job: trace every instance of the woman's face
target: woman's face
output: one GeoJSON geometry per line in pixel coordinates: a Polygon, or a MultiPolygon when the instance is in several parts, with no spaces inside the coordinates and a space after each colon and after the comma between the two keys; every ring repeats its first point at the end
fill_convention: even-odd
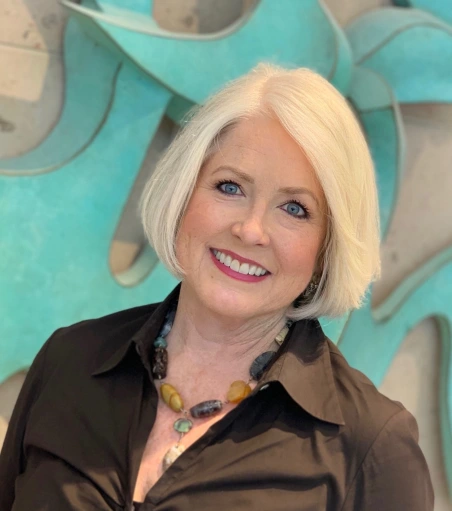
{"type": "Polygon", "coordinates": [[[177,259],[186,273],[183,284],[193,301],[223,316],[243,319],[283,313],[307,286],[316,268],[317,257],[326,232],[325,200],[322,189],[308,160],[300,148],[276,120],[260,116],[239,123],[224,135],[218,150],[208,160],[203,167],[178,233],[176,244],[177,259]]]}

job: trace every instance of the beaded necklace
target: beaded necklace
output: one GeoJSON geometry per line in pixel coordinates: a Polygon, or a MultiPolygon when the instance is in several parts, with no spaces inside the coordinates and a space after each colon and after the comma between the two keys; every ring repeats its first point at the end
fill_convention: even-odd
{"type": "Polygon", "coordinates": [[[167,406],[175,412],[184,414],[174,422],[173,427],[175,431],[179,433],[179,441],[167,451],[162,461],[162,467],[164,471],[185,451],[184,446],[180,443],[184,435],[192,429],[193,423],[189,417],[196,419],[208,418],[222,411],[223,405],[229,403],[238,404],[250,394],[252,390],[249,384],[253,381],[259,381],[275,356],[279,348],[282,344],[293,322],[289,319],[273,341],[268,351],[264,352],[254,359],[249,370],[249,377],[248,381],[238,380],[231,383],[225,401],[216,399],[201,402],[186,410],[181,395],[171,384],[164,382],[167,374],[168,362],[167,342],[166,338],[171,330],[176,313],[177,303],[167,311],[163,325],[153,344],[152,369],[153,378],[160,382],[160,395],[167,406]]]}

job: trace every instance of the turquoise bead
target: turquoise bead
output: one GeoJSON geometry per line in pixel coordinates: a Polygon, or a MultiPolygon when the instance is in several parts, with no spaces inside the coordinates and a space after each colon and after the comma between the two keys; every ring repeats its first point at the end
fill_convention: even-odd
{"type": "Polygon", "coordinates": [[[185,418],[181,418],[177,420],[176,420],[173,426],[176,431],[180,433],[188,433],[192,428],[193,424],[191,420],[185,418]]]}
{"type": "Polygon", "coordinates": [[[154,347],[159,348],[167,348],[167,343],[165,339],[163,337],[159,336],[154,342],[154,347]]]}

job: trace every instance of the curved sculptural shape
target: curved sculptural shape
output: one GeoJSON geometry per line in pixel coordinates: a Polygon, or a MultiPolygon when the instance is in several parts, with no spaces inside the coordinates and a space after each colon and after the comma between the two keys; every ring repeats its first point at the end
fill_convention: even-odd
{"type": "MultiPolygon", "coordinates": [[[[362,114],[365,119],[364,125],[368,133],[369,142],[373,152],[379,176],[379,185],[384,192],[384,197],[383,201],[385,205],[382,209],[382,222],[385,226],[394,200],[396,185],[398,179],[396,170],[400,162],[396,161],[399,155],[396,149],[400,143],[399,135],[400,128],[397,124],[397,117],[394,112],[393,100],[383,85],[378,83],[378,77],[374,78],[375,83],[370,86],[371,79],[370,72],[355,70],[353,77],[354,82],[351,93],[352,100],[358,110],[358,115],[362,114]],[[381,132],[392,133],[389,138],[381,140],[381,132]],[[380,97],[380,105],[375,104],[376,97],[380,97]],[[368,93],[369,89],[373,91],[372,97],[368,93]],[[387,110],[386,114],[381,112],[385,107],[387,110]]],[[[97,173],[102,174],[102,169],[98,165],[98,156],[103,139],[95,140],[86,155],[82,155],[69,165],[61,169],[62,175],[67,177],[46,183],[46,193],[41,191],[40,186],[44,181],[34,182],[24,181],[20,186],[16,183],[8,192],[11,198],[11,205],[15,202],[19,205],[20,197],[29,197],[31,203],[36,200],[41,206],[32,224],[24,218],[22,223],[23,233],[15,233],[18,238],[28,238],[27,227],[31,232],[39,226],[39,231],[45,233],[59,231],[51,227],[57,213],[51,208],[52,200],[52,193],[55,193],[55,183],[59,183],[58,190],[65,190],[66,203],[71,204],[71,196],[64,181],[71,175],[66,169],[80,169],[80,183],[85,178],[86,204],[95,203],[95,193],[89,189],[91,181],[95,187],[97,173]],[[39,214],[44,217],[48,216],[53,219],[49,224],[39,219],[39,214]],[[91,177],[85,177],[87,167],[92,169],[91,177]],[[46,213],[46,200],[50,205],[46,213]]],[[[165,111],[177,110],[178,103],[183,105],[179,110],[183,112],[185,105],[189,103],[181,96],[172,96],[168,90],[151,79],[149,73],[143,76],[138,72],[133,72],[126,63],[122,73],[127,73],[130,83],[129,92],[136,86],[142,86],[141,82],[147,78],[148,82],[149,93],[155,95],[155,99],[160,98],[162,102],[158,108],[154,103],[153,108],[146,110],[149,124],[152,128],[148,133],[152,137],[155,131],[155,127],[165,111]],[[134,85],[134,81],[140,82],[134,85]]],[[[103,222],[109,227],[102,232],[94,227],[97,221],[91,226],[86,222],[85,232],[80,231],[80,235],[88,239],[94,236],[88,231],[93,230],[96,234],[95,238],[97,242],[91,246],[91,250],[97,254],[91,258],[95,261],[93,270],[88,270],[88,262],[81,257],[77,260],[77,251],[72,252],[77,262],[72,265],[81,276],[85,272],[98,271],[95,265],[106,265],[106,259],[105,240],[111,241],[115,214],[119,216],[120,206],[116,211],[110,210],[103,222]]],[[[41,262],[35,266],[27,267],[27,277],[22,277],[26,287],[37,287],[43,273],[47,273],[47,279],[51,280],[49,276],[53,275],[57,276],[66,270],[52,257],[46,264],[41,262]]],[[[0,379],[20,368],[26,366],[32,355],[25,354],[26,344],[21,347],[22,355],[9,365],[5,362],[4,374],[0,374],[0,379]]],[[[16,245],[11,237],[9,251],[12,257],[5,260],[5,281],[8,264],[12,265],[17,257],[17,252],[22,251],[26,256],[39,261],[39,257],[31,254],[31,249],[23,250],[20,242],[16,245]]],[[[337,320],[329,321],[325,327],[327,332],[332,338],[337,340],[347,318],[345,316],[337,320]]],[[[143,154],[146,144],[143,137],[130,138],[124,142],[130,143],[129,152],[143,154]]],[[[130,302],[124,301],[124,308],[140,301],[140,296],[144,297],[141,303],[152,300],[152,295],[142,295],[138,288],[136,293],[129,289],[127,294],[130,298],[130,302]]],[[[90,35],[94,32],[98,39],[103,33],[90,17],[83,16],[83,25],[90,35]]],[[[61,316],[63,323],[70,323],[84,317],[78,313],[69,311],[71,302],[67,302],[64,312],[61,316]]],[[[127,123],[134,125],[123,112],[120,116],[114,109],[115,118],[108,119],[108,124],[114,125],[115,121],[121,127],[127,127],[127,123]]],[[[138,170],[142,160],[136,159],[130,161],[127,167],[129,171],[128,184],[132,182],[138,170]]],[[[45,327],[43,337],[36,331],[36,341],[30,340],[32,354],[34,346],[36,351],[42,341],[53,328],[45,327]]],[[[39,293],[40,302],[44,303],[53,298],[52,294],[48,295],[44,286],[39,293]]],[[[61,252],[64,248],[56,246],[58,240],[53,238],[44,242],[53,247],[55,254],[61,252]]],[[[2,209],[4,219],[16,215],[12,207],[2,209]]],[[[132,282],[136,282],[136,271],[140,268],[132,268],[126,277],[132,282]]],[[[124,202],[130,186],[121,192],[116,189],[116,201],[121,194],[124,202]]],[[[193,73],[186,72],[187,82],[194,79],[201,81],[203,77],[195,76],[193,79],[193,73]]],[[[125,84],[120,91],[119,97],[125,96],[128,92],[125,84]]],[[[110,159],[110,148],[106,145],[104,158],[110,159]]],[[[122,295],[124,290],[120,286],[115,286],[117,295],[122,295]]],[[[85,300],[85,309],[89,316],[90,300],[85,300]]],[[[22,319],[16,317],[15,323],[26,324],[22,319]]],[[[110,0],[110,4],[120,4],[122,0],[110,0]]],[[[12,332],[5,332],[2,338],[7,338],[12,332]]],[[[114,55],[124,58],[124,53],[119,52],[114,55]]],[[[163,290],[155,299],[161,298],[164,294],[163,290]]],[[[120,163],[125,165],[125,153],[120,163]]],[[[316,5],[315,13],[322,14],[316,5]]],[[[305,3],[305,5],[315,6],[312,2],[305,3]]],[[[70,221],[77,223],[76,217],[70,221]]],[[[116,181],[119,189],[122,184],[116,181]]],[[[74,301],[73,306],[77,310],[77,305],[74,301]]],[[[99,292],[103,288],[99,285],[99,292]]],[[[111,39],[106,38],[108,43],[111,39]]],[[[102,285],[107,286],[104,281],[102,285]]]]}
{"type": "Polygon", "coordinates": [[[439,398],[440,402],[440,422],[442,442],[442,450],[449,490],[452,495],[452,305],[452,246],[440,253],[414,272],[377,308],[372,311],[369,299],[363,308],[352,312],[339,340],[340,349],[350,364],[365,373],[377,386],[381,384],[382,380],[408,332],[424,319],[434,317],[439,323],[442,349],[441,358],[439,398]]]}
{"type": "Polygon", "coordinates": [[[115,7],[119,8],[133,12],[150,16],[152,15],[153,8],[153,4],[154,0],[99,0],[97,3],[105,10],[109,9],[113,10],[115,7]]]}
{"type": "MultiPolygon", "coordinates": [[[[366,16],[355,22],[350,31],[355,61],[362,65],[353,70],[348,42],[318,1],[304,0],[300,2],[263,0],[250,15],[220,33],[203,36],[176,35],[160,29],[146,13],[152,2],[144,0],[106,0],[78,5],[65,0],[88,34],[108,49],[100,48],[117,78],[117,83],[96,133],[85,147],[59,166],[59,172],[15,178],[0,176],[0,230],[6,234],[1,236],[0,281],[0,306],[6,313],[0,327],[0,381],[28,365],[43,342],[56,327],[163,298],[176,282],[159,263],[148,278],[133,287],[120,287],[108,271],[108,253],[119,216],[161,118],[166,113],[178,120],[190,105],[202,101],[212,92],[262,59],[278,63],[312,67],[328,78],[351,100],[363,125],[376,166],[383,232],[387,228],[396,199],[404,155],[404,134],[396,100],[411,95],[421,102],[428,91],[417,89],[418,71],[416,65],[406,65],[404,80],[390,73],[378,59],[381,69],[374,70],[368,62],[407,29],[425,29],[426,14],[415,10],[391,9],[404,14],[385,18],[389,23],[369,23],[367,36],[364,29],[357,29],[366,16]]],[[[438,287],[440,274],[450,284],[449,276],[437,265],[428,273],[423,272],[415,287],[413,279],[396,307],[392,305],[395,294],[373,313],[368,302],[361,310],[333,321],[322,319],[326,334],[340,344],[350,363],[367,372],[378,385],[408,328],[414,325],[426,314],[418,307],[419,297],[430,304],[433,291],[447,301],[446,290],[438,287]],[[359,353],[358,346],[365,347],[378,358],[373,359],[359,353]],[[387,341],[376,346],[381,336],[387,341]]],[[[441,393],[443,442],[447,453],[451,451],[450,384],[450,341],[444,341],[445,351],[441,393]]],[[[420,76],[423,90],[431,87],[443,101],[445,82],[432,85],[430,76],[420,76]]],[[[445,339],[451,319],[436,308],[434,314],[441,319],[445,339]]],[[[134,284],[137,280],[133,267],[124,280],[134,284]]],[[[438,59],[447,64],[448,53],[439,51],[438,59]]],[[[450,456],[447,460],[449,482],[451,470],[450,456]]],[[[432,29],[439,34],[438,19],[432,29]]]]}
{"type": "Polygon", "coordinates": [[[65,31],[64,48],[65,83],[64,106],[58,122],[46,139],[35,148],[20,156],[6,159],[0,159],[0,174],[15,176],[37,174],[55,170],[66,164],[88,147],[100,130],[111,108],[120,62],[106,50],[88,38],[74,20],[69,20],[65,31]]]}
{"type": "MultiPolygon", "coordinates": [[[[352,100],[358,107],[376,165],[383,232],[387,228],[391,212],[395,204],[398,183],[403,166],[405,138],[397,102],[449,101],[452,94],[450,56],[452,39],[450,27],[422,11],[398,9],[382,9],[365,14],[346,29],[359,71],[352,84],[369,80],[367,90],[371,90],[372,75],[361,72],[372,73],[382,86],[386,85],[389,96],[394,95],[392,113],[386,109],[380,111],[360,105],[362,100],[370,105],[371,101],[381,102],[375,93],[362,95],[352,87],[352,100]],[[435,58],[429,61],[431,54],[435,58]]],[[[442,447],[449,489],[452,495],[452,345],[451,332],[452,310],[452,247],[439,254],[413,273],[377,308],[371,308],[371,290],[363,308],[353,311],[339,336],[338,344],[350,364],[364,372],[378,386],[381,382],[408,331],[428,316],[434,316],[440,325],[442,345],[441,383],[439,391],[440,401],[442,447]]],[[[361,91],[367,91],[363,84],[361,91]]]]}
{"type": "Polygon", "coordinates": [[[432,102],[452,102],[452,65],[452,27],[427,13],[416,9],[386,8],[369,12],[350,24],[345,30],[353,51],[355,65],[372,69],[382,75],[392,87],[395,95],[400,103],[432,102]]]}
{"type": "Polygon", "coordinates": [[[117,7],[121,2],[83,2],[81,6],[70,0],[63,0],[63,4],[83,23],[88,19],[96,24],[97,34],[90,26],[90,33],[135,64],[174,93],[192,103],[201,103],[212,93],[220,88],[226,82],[245,73],[261,61],[270,61],[277,64],[312,67],[327,78],[346,95],[349,86],[351,73],[351,56],[347,40],[326,8],[316,0],[281,0],[277,2],[270,0],[261,0],[253,11],[229,27],[214,34],[177,34],[161,29],[151,17],[117,7]]]}
{"type": "Polygon", "coordinates": [[[129,66],[123,66],[119,74],[113,105],[107,120],[90,146],[77,157],[56,172],[14,178],[0,175],[0,230],[1,234],[0,281],[0,308],[4,314],[0,325],[0,382],[19,370],[28,367],[44,341],[56,328],[88,318],[100,316],[119,310],[161,300],[177,282],[159,263],[147,279],[133,287],[120,286],[110,273],[108,262],[110,245],[123,207],[170,97],[168,92],[129,66]]]}
{"type": "Polygon", "coordinates": [[[452,3],[448,0],[393,0],[393,4],[397,6],[404,7],[411,7],[421,9],[429,12],[435,16],[449,23],[452,23],[452,3]]]}
{"type": "Polygon", "coordinates": [[[375,166],[379,198],[381,231],[383,235],[387,232],[396,202],[404,165],[405,155],[405,135],[403,123],[398,104],[390,85],[379,75],[373,71],[363,68],[356,68],[353,76],[350,99],[357,111],[365,132],[367,140],[375,166]]]}
{"type": "MultiPolygon", "coordinates": [[[[175,280],[158,263],[148,279],[132,287],[120,287],[109,273],[108,262],[109,248],[120,213],[144,158],[148,146],[165,111],[183,108],[188,102],[157,82],[147,73],[120,60],[125,54],[106,52],[88,40],[73,39],[78,34],[76,25],[70,22],[66,36],[73,44],[73,52],[66,48],[65,58],[79,58],[79,73],[70,73],[67,80],[76,79],[90,69],[89,77],[103,83],[104,98],[93,106],[84,94],[80,95],[81,86],[68,87],[67,102],[59,124],[40,148],[26,156],[36,167],[18,166],[20,170],[42,171],[36,176],[0,177],[0,229],[6,233],[2,238],[2,256],[0,260],[0,305],[7,315],[0,328],[0,381],[19,370],[27,367],[43,342],[56,327],[91,317],[160,299],[174,286],[175,280]],[[63,159],[61,147],[67,147],[65,140],[58,142],[64,134],[70,143],[72,130],[70,121],[76,119],[77,109],[83,113],[80,133],[86,133],[87,106],[94,119],[99,109],[94,108],[108,103],[108,109],[96,130],[95,136],[86,137],[89,142],[83,151],[69,151],[63,159]],[[114,90],[103,71],[106,67],[118,75],[114,90]],[[91,59],[90,48],[95,56],[105,60],[98,63],[96,69],[83,67],[91,59]],[[75,51],[80,42],[85,52],[75,51]],[[58,172],[44,172],[58,167],[58,172]],[[15,230],[7,229],[11,225],[17,226],[15,230]],[[41,153],[44,160],[37,158],[41,153]]],[[[136,284],[135,267],[123,278],[136,284]]],[[[203,78],[194,73],[187,73],[187,80],[202,82],[203,78]]],[[[84,28],[89,32],[94,22],[85,16],[84,28]]],[[[324,24],[324,13],[315,5],[315,13],[324,24]]],[[[300,31],[306,20],[298,20],[300,31]]],[[[328,48],[327,55],[336,48],[328,48]]],[[[92,98],[97,99],[95,88],[92,98]]]]}

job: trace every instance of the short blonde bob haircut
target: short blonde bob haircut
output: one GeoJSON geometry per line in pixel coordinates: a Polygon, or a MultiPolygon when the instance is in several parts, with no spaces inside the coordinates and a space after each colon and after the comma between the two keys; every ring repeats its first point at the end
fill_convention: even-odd
{"type": "Polygon", "coordinates": [[[349,310],[360,306],[367,287],[380,274],[378,202],[373,162],[359,123],[344,97],[323,77],[308,68],[285,69],[269,64],[260,64],[247,74],[231,82],[190,114],[177,136],[158,163],[143,192],[140,205],[143,226],[148,239],[160,259],[177,279],[183,279],[184,273],[176,258],[175,245],[178,229],[196,184],[199,172],[207,158],[217,149],[222,134],[242,120],[258,115],[267,115],[275,117],[303,150],[310,162],[324,191],[328,209],[327,233],[319,255],[321,272],[317,277],[319,284],[315,293],[305,300],[303,292],[287,311],[286,316],[294,320],[324,316],[340,316],[349,310]]]}

